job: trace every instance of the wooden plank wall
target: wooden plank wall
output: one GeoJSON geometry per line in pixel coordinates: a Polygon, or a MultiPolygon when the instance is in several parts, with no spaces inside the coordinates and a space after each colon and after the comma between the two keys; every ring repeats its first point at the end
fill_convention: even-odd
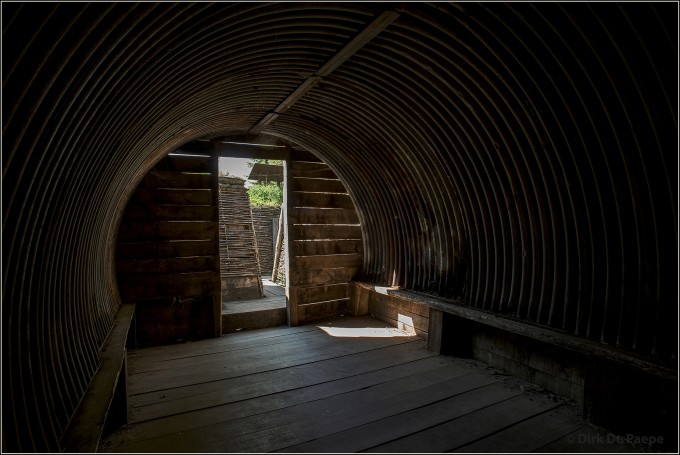
{"type": "Polygon", "coordinates": [[[425,304],[396,297],[391,295],[392,289],[352,280],[350,284],[350,307],[355,316],[370,315],[375,318],[414,335],[427,339],[430,322],[430,308],[425,304]]]}
{"type": "Polygon", "coordinates": [[[216,186],[217,159],[206,156],[168,155],[155,166],[142,180],[127,206],[119,230],[117,248],[117,276],[123,303],[136,303],[134,333],[135,344],[140,347],[213,337],[220,334],[221,326],[220,309],[217,207],[216,186]]]}
{"type": "Polygon", "coordinates": [[[287,243],[289,255],[288,276],[286,282],[291,326],[323,318],[349,313],[349,281],[360,269],[363,263],[363,247],[361,230],[356,210],[344,186],[337,176],[327,165],[311,154],[292,150],[291,159],[287,162],[286,177],[287,243]]]}
{"type": "Polygon", "coordinates": [[[244,184],[245,180],[236,177],[220,176],[219,181],[220,259],[222,298],[225,301],[240,299],[250,299],[264,296],[262,286],[260,266],[251,210],[250,201],[244,184]]]}

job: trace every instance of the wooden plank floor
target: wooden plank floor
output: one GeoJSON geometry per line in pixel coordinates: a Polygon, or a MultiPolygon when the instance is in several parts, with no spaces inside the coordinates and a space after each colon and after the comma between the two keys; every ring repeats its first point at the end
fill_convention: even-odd
{"type": "Polygon", "coordinates": [[[263,287],[265,296],[262,298],[242,300],[222,301],[222,314],[236,314],[273,309],[286,308],[285,289],[270,280],[266,277],[262,277],[263,287]]]}
{"type": "Polygon", "coordinates": [[[502,375],[471,360],[442,357],[426,351],[425,342],[369,317],[333,319],[316,325],[271,328],[233,334],[204,341],[129,351],[130,422],[101,441],[100,452],[293,452],[475,452],[630,452],[636,449],[616,442],[602,431],[583,423],[576,407],[515,378],[502,375]]]}

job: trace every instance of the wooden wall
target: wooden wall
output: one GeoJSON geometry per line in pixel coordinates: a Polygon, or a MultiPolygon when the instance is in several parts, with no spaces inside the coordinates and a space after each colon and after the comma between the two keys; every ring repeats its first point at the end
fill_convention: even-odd
{"type": "Polygon", "coordinates": [[[132,197],[123,216],[118,235],[117,252],[117,277],[123,302],[136,304],[134,335],[137,346],[146,346],[212,337],[220,333],[220,309],[217,213],[215,192],[216,182],[216,159],[206,156],[169,155],[158,163],[142,180],[132,197]]]}
{"type": "Polygon", "coordinates": [[[288,274],[286,286],[289,301],[290,323],[295,325],[318,319],[349,313],[349,281],[359,270],[363,262],[363,247],[361,229],[355,208],[343,184],[329,167],[311,154],[292,151],[286,170],[286,191],[284,203],[287,213],[286,236],[288,252],[288,274]]]}
{"type": "Polygon", "coordinates": [[[429,308],[424,305],[419,305],[413,302],[397,299],[385,294],[371,290],[368,297],[368,313],[376,318],[394,326],[409,333],[414,334],[426,339],[428,334],[429,308]]]}

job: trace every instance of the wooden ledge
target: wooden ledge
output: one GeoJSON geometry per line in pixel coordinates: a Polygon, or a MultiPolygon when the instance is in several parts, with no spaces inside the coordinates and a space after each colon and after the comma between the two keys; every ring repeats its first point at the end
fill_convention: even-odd
{"type": "Polygon", "coordinates": [[[61,445],[64,452],[85,452],[92,453],[96,452],[107,420],[116,388],[121,380],[126,380],[121,374],[125,375],[124,366],[126,351],[126,343],[129,329],[135,310],[135,304],[123,304],[117,313],[111,330],[100,351],[100,366],[91,381],[85,394],[82,398],[61,440],[61,445]]]}
{"type": "Polygon", "coordinates": [[[677,380],[677,371],[642,358],[642,357],[619,348],[589,339],[569,334],[528,322],[512,320],[505,316],[465,306],[459,302],[411,291],[359,282],[351,282],[358,287],[391,296],[411,302],[426,305],[430,308],[501,330],[543,342],[588,356],[594,356],[632,366],[645,372],[666,379],[677,380]]]}

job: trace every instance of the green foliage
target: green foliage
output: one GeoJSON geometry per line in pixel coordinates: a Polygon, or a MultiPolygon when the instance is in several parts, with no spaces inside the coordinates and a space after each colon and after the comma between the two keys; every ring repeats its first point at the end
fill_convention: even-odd
{"type": "Polygon", "coordinates": [[[277,182],[267,182],[269,183],[259,182],[252,185],[248,188],[248,193],[251,205],[256,206],[281,206],[283,199],[282,189],[277,182]]]}
{"type": "Polygon", "coordinates": [[[253,160],[247,164],[251,167],[256,163],[267,164],[276,165],[280,165],[284,164],[282,160],[264,159],[251,159],[253,160]]]}

